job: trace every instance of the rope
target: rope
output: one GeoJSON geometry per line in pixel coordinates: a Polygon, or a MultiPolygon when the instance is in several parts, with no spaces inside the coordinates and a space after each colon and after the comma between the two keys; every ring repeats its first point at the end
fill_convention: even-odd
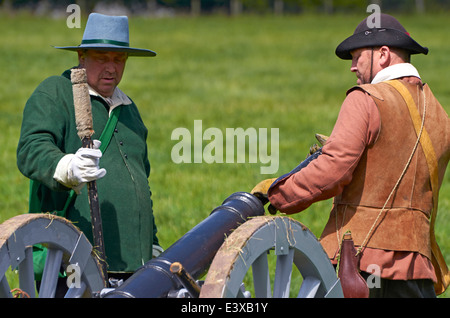
{"type": "MultiPolygon", "coordinates": [[[[348,205],[345,205],[343,213],[342,212],[343,216],[342,219],[341,224],[342,225],[338,226],[338,215],[339,213],[337,207],[336,209],[335,224],[336,228],[336,232],[338,244],[338,249],[340,252],[342,242],[340,232],[340,228],[341,230],[344,224],[346,211],[348,205]]],[[[340,253],[339,251],[338,256],[339,258],[340,253]]]]}
{"type": "Polygon", "coordinates": [[[11,290],[12,295],[13,293],[13,298],[30,298],[29,294],[19,288],[15,288],[11,290]]]}
{"type": "MultiPolygon", "coordinates": [[[[360,253],[367,243],[369,238],[371,235],[377,224],[379,219],[383,213],[387,204],[391,198],[391,197],[396,190],[405,174],[407,169],[409,166],[420,141],[421,136],[424,128],[424,123],[426,115],[426,97],[424,92],[423,97],[424,103],[424,107],[422,121],[420,131],[418,137],[414,146],[411,154],[401,174],[395,185],[384,204],[377,217],[372,225],[363,242],[357,251],[356,256],[360,253]]],[[[419,94],[420,90],[418,93],[419,94]]]]}

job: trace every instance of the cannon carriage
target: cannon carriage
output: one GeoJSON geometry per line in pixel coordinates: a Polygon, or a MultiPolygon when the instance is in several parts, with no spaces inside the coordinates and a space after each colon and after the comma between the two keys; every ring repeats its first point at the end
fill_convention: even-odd
{"type": "Polygon", "coordinates": [[[151,259],[120,285],[110,286],[103,277],[96,252],[84,234],[66,219],[49,214],[24,214],[11,218],[0,225],[0,297],[13,297],[15,293],[32,297],[54,298],[57,281],[62,267],[66,272],[69,287],[66,298],[182,298],[277,297],[343,297],[341,284],[332,265],[318,240],[306,226],[289,217],[264,215],[264,206],[256,196],[245,192],[238,192],[231,195],[206,218],[156,258],[151,259]],[[40,243],[48,250],[39,293],[35,292],[35,278],[33,268],[33,247],[40,243]],[[10,268],[18,270],[19,288],[12,291],[5,272],[10,268]],[[300,278],[291,283],[292,271],[298,271],[300,278]]]}

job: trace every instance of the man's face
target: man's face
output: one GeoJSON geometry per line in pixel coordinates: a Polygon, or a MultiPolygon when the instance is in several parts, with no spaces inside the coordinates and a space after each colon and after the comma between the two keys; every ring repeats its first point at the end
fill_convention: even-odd
{"type": "Polygon", "coordinates": [[[377,67],[378,63],[374,60],[379,56],[375,54],[376,50],[374,48],[373,60],[372,57],[372,48],[361,48],[355,50],[351,52],[352,58],[351,72],[354,72],[357,78],[357,83],[358,85],[370,83],[375,75],[380,69],[377,67]]]}
{"type": "Polygon", "coordinates": [[[122,77],[127,59],[127,54],[123,52],[113,52],[105,51],[87,50],[84,52],[79,52],[79,60],[80,66],[86,69],[87,79],[88,84],[96,91],[104,97],[111,97],[115,88],[119,83],[122,77]]]}

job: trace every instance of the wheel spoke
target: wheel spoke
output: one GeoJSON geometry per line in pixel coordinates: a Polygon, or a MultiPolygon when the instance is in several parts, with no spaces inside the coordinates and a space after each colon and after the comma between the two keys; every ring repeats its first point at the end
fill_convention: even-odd
{"type": "Polygon", "coordinates": [[[11,293],[9,284],[7,279],[6,276],[2,276],[4,277],[0,280],[0,298],[12,298],[12,293],[11,293]]]}
{"type": "Polygon", "coordinates": [[[321,282],[320,280],[316,278],[311,276],[308,276],[304,278],[299,292],[297,298],[314,298],[317,293],[317,291],[320,286],[321,282]]]}
{"type": "Polygon", "coordinates": [[[75,284],[72,284],[67,292],[65,296],[65,298],[81,298],[83,295],[85,291],[87,286],[86,285],[84,282],[81,282],[79,287],[75,286],[75,284]]]}
{"type": "Polygon", "coordinates": [[[252,265],[253,278],[255,295],[256,298],[271,298],[271,290],[269,269],[267,255],[267,253],[262,253],[254,262],[252,265]]]}
{"type": "Polygon", "coordinates": [[[56,290],[59,272],[60,270],[63,253],[62,250],[48,248],[48,252],[42,278],[42,281],[39,293],[39,298],[53,298],[56,290]]]}
{"type": "Polygon", "coordinates": [[[22,291],[26,292],[31,298],[35,297],[34,269],[33,266],[33,248],[34,247],[30,246],[25,249],[25,259],[20,263],[18,268],[19,270],[19,285],[22,291]]]}
{"type": "Polygon", "coordinates": [[[293,261],[294,250],[290,248],[288,254],[284,255],[278,255],[277,260],[275,272],[274,289],[273,298],[285,298],[289,297],[289,294],[291,277],[293,261]]]}

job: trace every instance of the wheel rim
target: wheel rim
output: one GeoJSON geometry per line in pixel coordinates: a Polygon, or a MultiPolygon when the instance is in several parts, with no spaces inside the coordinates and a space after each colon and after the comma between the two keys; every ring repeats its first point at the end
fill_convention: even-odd
{"type": "Polygon", "coordinates": [[[70,271],[78,277],[70,277],[73,284],[66,294],[67,298],[91,297],[104,288],[104,281],[96,257],[93,252],[92,246],[83,233],[66,219],[49,214],[22,214],[5,221],[0,227],[0,297],[12,297],[9,283],[5,274],[9,268],[18,270],[20,292],[32,297],[36,297],[34,284],[33,257],[33,245],[42,244],[48,249],[39,295],[42,299],[54,297],[56,288],[56,284],[61,266],[65,269],[70,265],[78,271],[70,271]]]}
{"type": "Polygon", "coordinates": [[[287,217],[278,217],[266,216],[252,219],[242,225],[228,237],[217,253],[211,265],[201,291],[200,297],[209,298],[238,297],[242,296],[240,288],[247,272],[252,268],[254,291],[254,296],[258,298],[272,297],[277,298],[286,298],[293,293],[299,298],[316,297],[343,297],[341,286],[334,269],[326,254],[317,239],[307,228],[297,221],[287,217]],[[291,286],[291,277],[293,265],[297,268],[303,279],[301,286],[291,286]],[[276,262],[274,277],[271,279],[268,261],[268,253],[272,249],[276,262]]]}

